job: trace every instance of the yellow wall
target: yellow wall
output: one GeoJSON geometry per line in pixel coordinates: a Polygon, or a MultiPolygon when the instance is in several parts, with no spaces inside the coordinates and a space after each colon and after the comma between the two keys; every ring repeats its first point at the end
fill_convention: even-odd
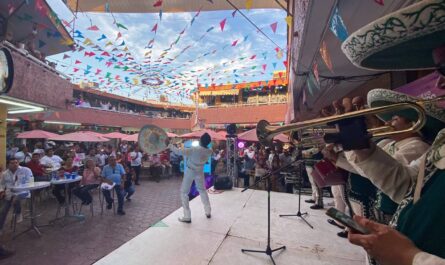
{"type": "Polygon", "coordinates": [[[6,122],[7,114],[7,109],[6,105],[4,105],[0,104],[0,168],[5,169],[6,167],[6,144],[7,124],[7,120],[6,122]]]}

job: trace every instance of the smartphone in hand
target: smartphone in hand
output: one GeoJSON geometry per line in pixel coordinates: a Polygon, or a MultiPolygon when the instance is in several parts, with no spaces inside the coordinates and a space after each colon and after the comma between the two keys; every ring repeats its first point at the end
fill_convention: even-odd
{"type": "Polygon", "coordinates": [[[326,214],[343,225],[359,233],[364,234],[369,234],[369,231],[365,228],[360,225],[349,216],[342,212],[334,208],[329,208],[326,212],[326,214]]]}

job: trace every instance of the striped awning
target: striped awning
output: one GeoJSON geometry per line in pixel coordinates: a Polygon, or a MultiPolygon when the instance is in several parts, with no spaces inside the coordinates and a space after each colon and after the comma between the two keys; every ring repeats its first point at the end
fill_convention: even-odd
{"type": "Polygon", "coordinates": [[[201,96],[212,96],[229,95],[237,95],[239,94],[239,90],[237,89],[231,89],[229,90],[210,91],[200,91],[199,94],[201,96]]]}

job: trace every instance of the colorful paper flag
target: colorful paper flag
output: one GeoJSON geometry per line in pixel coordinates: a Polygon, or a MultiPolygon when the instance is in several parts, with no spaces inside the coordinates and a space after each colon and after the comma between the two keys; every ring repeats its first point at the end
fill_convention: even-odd
{"type": "Polygon", "coordinates": [[[152,29],[151,32],[153,32],[154,31],[156,35],[158,26],[157,22],[152,29]]]}
{"type": "Polygon", "coordinates": [[[253,0],[246,0],[245,5],[247,10],[250,10],[253,4],[253,0]]]}
{"type": "Polygon", "coordinates": [[[153,7],[160,7],[161,6],[163,1],[161,0],[157,0],[153,5],[153,7]]]}
{"type": "Polygon", "coordinates": [[[330,29],[338,39],[340,39],[342,42],[346,40],[348,36],[348,33],[345,25],[342,18],[341,17],[339,11],[338,6],[335,8],[330,21],[330,29]]]}
{"type": "Polygon", "coordinates": [[[232,44],[231,46],[236,46],[238,42],[238,40],[235,40],[232,44]]]}
{"type": "Polygon", "coordinates": [[[270,24],[271,30],[272,28],[273,33],[276,33],[277,27],[278,22],[273,22],[275,23],[270,24]]]}
{"type": "Polygon", "coordinates": [[[293,22],[292,17],[292,15],[291,17],[290,15],[286,17],[285,20],[289,28],[290,27],[292,26],[292,20],[293,22]]]}
{"type": "Polygon", "coordinates": [[[93,25],[89,27],[88,26],[87,30],[96,31],[100,30],[99,29],[96,25],[93,25]]]}
{"type": "Polygon", "coordinates": [[[118,28],[122,28],[128,30],[128,28],[122,24],[121,23],[117,23],[116,21],[116,24],[118,28]]]}
{"type": "Polygon", "coordinates": [[[223,31],[225,26],[226,20],[225,18],[224,20],[223,20],[219,23],[220,25],[221,31],[223,31]]]}
{"type": "Polygon", "coordinates": [[[333,67],[331,59],[328,51],[327,46],[325,41],[323,41],[320,48],[320,54],[325,64],[330,71],[333,72],[333,67]]]}

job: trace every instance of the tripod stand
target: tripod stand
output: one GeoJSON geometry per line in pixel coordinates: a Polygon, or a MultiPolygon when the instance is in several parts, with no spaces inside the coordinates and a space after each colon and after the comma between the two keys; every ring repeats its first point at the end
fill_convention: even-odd
{"type": "Polygon", "coordinates": [[[271,239],[270,232],[270,202],[271,182],[271,178],[273,175],[290,166],[298,160],[293,160],[293,161],[283,166],[278,169],[268,173],[259,180],[257,181],[252,185],[242,190],[242,192],[243,192],[250,188],[255,186],[259,183],[263,181],[266,181],[267,191],[268,195],[267,202],[268,203],[267,208],[268,213],[267,220],[268,224],[267,231],[267,243],[266,250],[260,250],[242,249],[240,250],[244,253],[248,252],[255,253],[263,253],[269,256],[273,263],[275,265],[275,262],[272,256],[273,252],[286,249],[286,246],[282,246],[278,248],[274,249],[271,248],[270,243],[271,239]]]}
{"type": "Polygon", "coordinates": [[[301,195],[302,177],[304,162],[304,160],[299,166],[299,180],[298,199],[298,210],[296,214],[282,214],[278,216],[281,217],[288,217],[295,216],[299,218],[305,222],[311,229],[315,229],[314,228],[304,217],[304,215],[307,215],[307,212],[302,213],[300,209],[301,209],[301,195]]]}

